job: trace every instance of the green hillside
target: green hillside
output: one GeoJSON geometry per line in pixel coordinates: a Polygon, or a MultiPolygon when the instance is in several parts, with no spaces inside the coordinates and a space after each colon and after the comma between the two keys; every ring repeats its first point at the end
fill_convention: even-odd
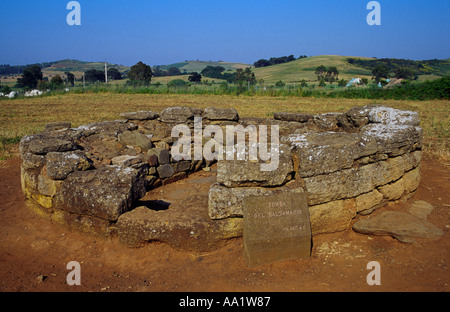
{"type": "MultiPolygon", "coordinates": [[[[333,66],[337,67],[339,74],[339,79],[349,80],[352,78],[372,78],[372,70],[369,68],[348,63],[346,59],[351,58],[365,60],[378,60],[373,58],[361,57],[338,56],[332,55],[324,55],[305,58],[286,63],[253,69],[257,80],[263,79],[264,82],[273,83],[281,80],[286,83],[297,83],[304,79],[309,83],[318,83],[315,71],[318,66],[323,65],[326,67],[333,66]]],[[[418,81],[433,80],[450,75],[450,59],[445,60],[415,61],[419,64],[424,63],[423,69],[426,69],[427,74],[423,74],[419,73],[418,77],[418,81]]],[[[402,60],[398,60],[399,63],[403,62],[409,62],[402,60]]],[[[397,60],[392,59],[393,63],[397,60]]]]}
{"type": "MultiPolygon", "coordinates": [[[[316,68],[321,65],[324,65],[325,67],[334,66],[339,70],[339,79],[344,79],[348,80],[352,78],[372,78],[372,71],[353,65],[347,63],[347,56],[322,55],[323,56],[316,56],[300,59],[290,62],[266,67],[262,67],[253,69],[257,80],[263,79],[266,82],[273,82],[282,81],[288,83],[295,83],[305,79],[308,83],[317,81],[317,76],[315,73],[316,68]]],[[[369,58],[365,58],[361,57],[361,59],[371,59],[369,58]]]]}
{"type": "MultiPolygon", "coordinates": [[[[100,70],[104,70],[105,63],[101,62],[87,62],[75,60],[61,60],[59,61],[53,62],[46,64],[42,70],[44,76],[64,75],[64,72],[70,72],[74,73],[77,78],[81,77],[85,71],[92,69],[100,70]]],[[[129,67],[121,65],[107,63],[109,68],[115,67],[121,72],[129,70],[129,67]]]]}
{"type": "Polygon", "coordinates": [[[252,67],[251,65],[242,63],[223,62],[203,61],[187,61],[185,62],[175,63],[173,64],[161,66],[162,69],[167,70],[172,67],[178,68],[181,72],[185,71],[189,73],[192,72],[196,72],[200,73],[205,67],[210,66],[221,66],[225,68],[225,72],[230,70],[233,71],[239,68],[243,68],[252,67]]]}

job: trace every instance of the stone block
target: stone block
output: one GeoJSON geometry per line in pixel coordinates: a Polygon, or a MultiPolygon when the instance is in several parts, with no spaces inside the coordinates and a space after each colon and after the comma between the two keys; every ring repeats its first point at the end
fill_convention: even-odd
{"type": "MultiPolygon", "coordinates": [[[[235,160],[219,160],[217,166],[217,182],[218,182],[228,187],[245,186],[280,186],[292,179],[293,167],[291,152],[288,146],[282,143],[276,151],[278,155],[278,167],[273,171],[262,171],[262,161],[251,161],[246,155],[246,160],[237,160],[238,158],[234,157],[235,160]]],[[[269,160],[274,162],[274,159],[269,160]]]]}
{"type": "Polygon", "coordinates": [[[158,174],[161,179],[168,178],[172,177],[175,173],[174,169],[173,169],[172,165],[169,164],[166,164],[159,166],[157,169],[158,174]]]}
{"type": "Polygon", "coordinates": [[[146,192],[145,185],[145,179],[142,179],[139,172],[131,168],[124,168],[116,166],[106,166],[95,170],[83,171],[77,171],[69,175],[62,185],[60,194],[56,198],[58,199],[55,207],[61,210],[76,214],[86,215],[110,221],[116,221],[121,214],[127,211],[131,208],[133,202],[144,196],[146,192]]]}
{"type": "Polygon", "coordinates": [[[201,117],[203,112],[203,110],[197,108],[185,107],[171,107],[164,109],[160,114],[160,119],[162,122],[169,123],[174,123],[178,124],[181,123],[185,123],[194,119],[194,116],[198,116],[201,117]]]}
{"type": "Polygon", "coordinates": [[[127,146],[139,147],[142,151],[146,152],[147,151],[153,147],[153,144],[150,138],[136,130],[134,131],[124,131],[123,133],[119,134],[119,141],[122,145],[127,146]]]}
{"type": "Polygon", "coordinates": [[[153,149],[149,149],[147,153],[149,155],[156,155],[158,160],[159,165],[163,165],[171,163],[170,162],[170,153],[168,149],[162,148],[151,148],[153,149]]]}
{"type": "Polygon", "coordinates": [[[209,120],[224,120],[237,121],[239,118],[237,111],[233,108],[221,108],[209,107],[204,110],[203,114],[203,118],[205,118],[209,120]]]}
{"type": "Polygon", "coordinates": [[[369,164],[356,168],[346,169],[327,174],[309,177],[304,179],[306,190],[308,194],[308,200],[310,205],[314,205],[334,200],[357,197],[356,196],[373,191],[376,187],[385,185],[401,178],[404,172],[404,162],[402,157],[396,157],[387,160],[369,164]]]}
{"type": "Polygon", "coordinates": [[[372,191],[364,194],[359,195],[355,199],[356,209],[357,213],[371,213],[375,207],[376,207],[383,202],[383,195],[376,189],[372,191]]]}
{"type": "Polygon", "coordinates": [[[92,163],[85,155],[82,151],[74,151],[70,152],[51,152],[47,154],[46,161],[47,174],[51,179],[58,180],[63,180],[71,173],[75,171],[84,171],[89,169],[92,167],[92,163]]]}
{"type": "Polygon", "coordinates": [[[124,118],[128,120],[153,120],[159,117],[159,113],[150,111],[139,111],[137,112],[132,112],[122,113],[121,112],[120,117],[124,118]]]}
{"type": "Polygon", "coordinates": [[[244,199],[250,196],[258,196],[269,195],[277,193],[303,193],[304,189],[295,181],[290,181],[285,186],[273,188],[261,187],[243,187],[231,188],[215,183],[211,185],[208,196],[208,213],[211,219],[222,219],[230,217],[243,217],[243,204],[244,199]]]}
{"type": "Polygon", "coordinates": [[[375,139],[377,143],[379,153],[386,154],[390,156],[399,156],[416,149],[422,146],[422,142],[423,132],[421,128],[408,125],[396,125],[376,123],[377,124],[369,124],[361,128],[361,134],[375,139]]]}
{"type": "Polygon", "coordinates": [[[309,207],[311,224],[311,228],[313,235],[321,233],[330,233],[345,230],[349,228],[352,220],[356,215],[356,208],[355,199],[347,199],[345,200],[341,200],[333,201],[322,204],[311,206],[309,207]]]}
{"type": "Polygon", "coordinates": [[[309,259],[311,251],[311,228],[307,201],[305,192],[298,192],[294,193],[277,193],[269,195],[255,196],[245,198],[244,203],[244,227],[243,231],[244,249],[244,253],[247,265],[250,267],[267,264],[272,262],[299,259],[309,259]]]}
{"type": "Polygon", "coordinates": [[[295,170],[303,177],[308,177],[333,172],[344,169],[351,168],[355,160],[373,154],[377,153],[377,145],[375,140],[369,137],[354,133],[323,132],[321,133],[310,133],[294,135],[287,137],[293,148],[293,153],[298,160],[298,168],[295,170]]]}

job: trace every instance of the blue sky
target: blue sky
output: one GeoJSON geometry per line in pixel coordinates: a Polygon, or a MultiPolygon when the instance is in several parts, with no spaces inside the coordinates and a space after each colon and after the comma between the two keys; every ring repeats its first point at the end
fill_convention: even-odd
{"type": "Polygon", "coordinates": [[[321,55],[325,54],[416,59],[450,58],[450,0],[378,0],[381,6],[381,26],[369,26],[365,20],[370,11],[365,8],[370,0],[282,0],[278,1],[250,0],[79,0],[81,7],[81,26],[68,26],[65,20],[70,11],[65,8],[70,0],[0,0],[0,64],[26,64],[64,59],[76,59],[86,61],[105,61],[129,66],[141,61],[151,65],[162,65],[187,60],[217,60],[252,63],[259,59],[288,55],[321,55]]]}

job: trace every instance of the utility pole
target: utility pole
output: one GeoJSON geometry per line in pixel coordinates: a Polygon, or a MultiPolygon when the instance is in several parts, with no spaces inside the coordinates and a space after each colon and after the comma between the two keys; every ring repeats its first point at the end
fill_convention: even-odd
{"type": "Polygon", "coordinates": [[[83,75],[83,86],[85,89],[85,75],[83,75]]]}
{"type": "Polygon", "coordinates": [[[107,67],[107,63],[105,63],[105,79],[106,85],[108,82],[107,67]]]}

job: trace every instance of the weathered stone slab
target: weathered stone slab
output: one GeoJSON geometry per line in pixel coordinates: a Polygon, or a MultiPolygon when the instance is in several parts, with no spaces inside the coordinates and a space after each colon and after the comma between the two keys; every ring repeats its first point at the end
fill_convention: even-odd
{"type": "Polygon", "coordinates": [[[309,220],[309,215],[308,206],[305,193],[281,193],[269,195],[247,197],[244,201],[244,227],[243,234],[245,258],[248,266],[252,267],[278,261],[309,258],[311,250],[311,228],[309,220]]]}
{"type": "Polygon", "coordinates": [[[82,151],[72,151],[70,152],[51,152],[47,154],[46,160],[47,174],[51,179],[58,180],[63,180],[71,173],[75,171],[84,171],[90,169],[93,163],[86,157],[82,151]]]}
{"type": "Polygon", "coordinates": [[[311,206],[309,206],[311,225],[312,234],[327,233],[342,231],[348,229],[352,220],[356,215],[356,210],[355,199],[348,199],[342,200],[333,201],[322,204],[311,206]]]}
{"type": "Polygon", "coordinates": [[[203,113],[203,117],[210,120],[224,120],[237,121],[239,118],[237,111],[233,108],[221,108],[209,107],[205,109],[203,113]]]}
{"type": "Polygon", "coordinates": [[[50,152],[63,152],[70,151],[75,149],[75,145],[71,141],[67,140],[50,137],[44,137],[46,138],[37,139],[30,142],[28,146],[30,152],[34,154],[41,155],[46,154],[50,152]]]}
{"type": "Polygon", "coordinates": [[[333,172],[347,168],[351,168],[355,160],[373,154],[377,153],[377,145],[375,140],[369,137],[354,133],[323,132],[321,133],[311,133],[292,135],[288,137],[288,141],[290,141],[293,148],[293,153],[298,160],[298,168],[295,170],[303,177],[308,177],[333,172]]]}
{"type": "Polygon", "coordinates": [[[45,129],[44,131],[48,132],[53,131],[60,131],[67,130],[71,128],[71,123],[69,122],[54,122],[46,124],[45,129]]]}
{"type": "Polygon", "coordinates": [[[168,164],[166,164],[159,166],[157,169],[158,174],[160,178],[168,178],[172,177],[175,173],[175,171],[172,165],[168,164]]]}
{"type": "Polygon", "coordinates": [[[79,214],[83,214],[110,221],[116,221],[121,214],[127,211],[131,208],[133,201],[137,200],[145,195],[145,179],[142,179],[138,171],[131,168],[124,168],[117,166],[106,166],[98,169],[85,171],[77,171],[69,175],[62,185],[60,194],[57,196],[58,200],[56,206],[56,208],[72,213],[79,214]]]}
{"type": "Polygon", "coordinates": [[[394,125],[404,125],[419,126],[420,122],[419,114],[417,112],[407,111],[397,109],[383,106],[374,106],[369,108],[368,117],[369,121],[373,123],[378,123],[394,125]]]}
{"type": "Polygon", "coordinates": [[[159,117],[159,113],[151,111],[139,111],[137,112],[132,112],[122,113],[121,112],[120,117],[124,118],[128,120],[153,120],[159,117]]]}
{"type": "MultiPolygon", "coordinates": [[[[272,171],[263,171],[261,166],[262,162],[249,160],[246,155],[246,160],[237,160],[239,157],[234,157],[235,160],[219,160],[217,166],[217,182],[218,182],[228,187],[245,186],[280,186],[292,179],[293,167],[292,158],[290,148],[284,144],[280,144],[276,152],[278,155],[278,166],[272,171]]],[[[270,161],[274,161],[272,158],[270,161]]]]}
{"type": "Polygon", "coordinates": [[[403,242],[413,242],[415,238],[435,239],[443,235],[443,231],[439,229],[439,228],[423,219],[404,212],[394,211],[387,211],[365,220],[360,220],[354,223],[353,228],[354,231],[365,234],[380,235],[387,235],[392,236],[403,242]]]}
{"type": "Polygon", "coordinates": [[[119,242],[129,247],[139,247],[150,241],[156,241],[168,243],[175,248],[192,251],[203,252],[214,250],[221,246],[221,242],[230,238],[242,236],[242,218],[229,218],[222,220],[210,220],[200,205],[193,207],[189,207],[190,211],[183,209],[171,208],[159,211],[151,209],[147,207],[139,207],[121,215],[117,223],[119,242]]]}
{"type": "Polygon", "coordinates": [[[260,196],[271,195],[277,193],[302,193],[304,192],[303,188],[293,181],[288,183],[284,186],[275,188],[259,187],[245,187],[229,188],[217,183],[212,184],[209,191],[208,206],[208,213],[211,219],[222,219],[230,217],[242,217],[243,213],[244,199],[250,196],[260,196]]]}
{"type": "Polygon", "coordinates": [[[422,200],[415,200],[407,209],[408,212],[413,215],[417,217],[422,219],[427,220],[428,215],[434,210],[434,206],[432,204],[422,200]]]}
{"type": "Polygon", "coordinates": [[[113,165],[121,166],[124,167],[128,167],[143,162],[143,157],[139,156],[121,155],[122,156],[117,156],[111,159],[113,165]]]}
{"type": "MultiPolygon", "coordinates": [[[[357,197],[358,195],[370,192],[379,186],[385,185],[401,178],[404,172],[404,162],[402,157],[395,157],[387,160],[369,164],[356,168],[346,169],[327,174],[309,177],[304,179],[308,197],[309,204],[312,205],[323,203],[334,200],[357,197]]],[[[410,183],[412,189],[416,180],[416,175],[411,174],[410,183]]]]}
{"type": "Polygon", "coordinates": [[[157,156],[157,160],[159,165],[169,164],[170,162],[170,153],[168,149],[162,148],[151,148],[153,149],[149,149],[147,153],[149,155],[155,155],[157,156]]]}
{"type": "Polygon", "coordinates": [[[185,107],[170,107],[163,110],[160,115],[160,119],[162,122],[169,123],[185,123],[189,121],[189,120],[193,120],[194,116],[201,116],[203,112],[203,110],[197,108],[185,107]]]}
{"type": "Polygon", "coordinates": [[[119,135],[119,142],[125,146],[129,146],[138,147],[142,149],[145,152],[152,148],[153,146],[151,139],[149,138],[145,135],[136,130],[134,131],[125,131],[119,135]]]}
{"type": "Polygon", "coordinates": [[[405,154],[407,152],[412,151],[422,146],[422,140],[423,132],[421,128],[408,125],[396,125],[376,123],[374,124],[369,124],[361,128],[361,134],[362,134],[368,137],[372,137],[376,140],[378,147],[378,152],[388,154],[391,156],[396,156],[405,154]]]}
{"type": "Polygon", "coordinates": [[[376,190],[372,191],[364,194],[362,194],[355,198],[356,202],[357,213],[365,214],[367,213],[371,213],[375,207],[377,207],[383,200],[383,194],[382,194],[376,190]]]}

